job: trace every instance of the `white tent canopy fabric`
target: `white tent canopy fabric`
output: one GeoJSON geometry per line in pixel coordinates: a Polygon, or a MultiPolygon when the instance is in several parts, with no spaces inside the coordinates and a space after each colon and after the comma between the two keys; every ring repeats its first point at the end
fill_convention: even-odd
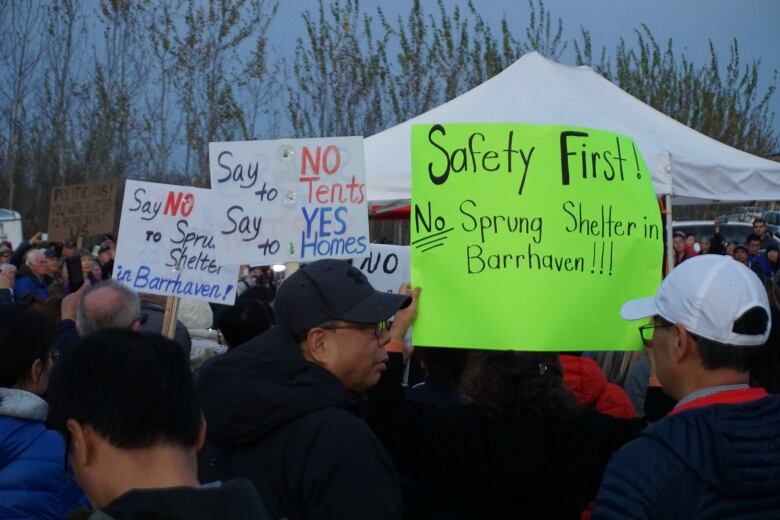
{"type": "Polygon", "coordinates": [[[628,94],[589,68],[561,65],[534,52],[525,55],[501,73],[462,95],[421,115],[365,139],[365,159],[368,199],[372,201],[411,199],[411,124],[483,122],[551,124],[569,125],[614,131],[633,138],[647,163],[656,193],[682,198],[715,201],[780,200],[780,163],[757,157],[714,140],[672,119],[628,94]]]}

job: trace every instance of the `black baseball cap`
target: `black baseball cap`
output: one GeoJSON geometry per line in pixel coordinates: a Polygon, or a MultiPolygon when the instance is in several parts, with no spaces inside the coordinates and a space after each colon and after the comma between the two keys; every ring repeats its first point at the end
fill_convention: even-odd
{"type": "Polygon", "coordinates": [[[298,339],[302,338],[311,328],[331,320],[341,320],[359,323],[376,323],[390,318],[397,310],[407,307],[412,301],[410,296],[389,293],[375,290],[363,273],[356,268],[341,260],[324,259],[303,266],[283,282],[277,293],[274,303],[277,324],[287,329],[298,339]]]}

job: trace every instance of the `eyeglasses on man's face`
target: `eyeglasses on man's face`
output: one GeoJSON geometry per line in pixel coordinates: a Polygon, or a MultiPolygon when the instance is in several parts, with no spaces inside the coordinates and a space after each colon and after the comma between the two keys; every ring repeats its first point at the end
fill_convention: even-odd
{"type": "Polygon", "coordinates": [[[643,342],[645,345],[653,339],[655,330],[657,328],[661,328],[670,327],[675,324],[669,323],[663,323],[657,324],[651,323],[638,327],[639,332],[643,342]]]}
{"type": "Polygon", "coordinates": [[[342,329],[365,330],[371,330],[376,338],[380,338],[388,329],[388,322],[386,321],[381,321],[374,324],[355,324],[335,325],[327,323],[319,327],[325,330],[337,330],[342,329]]]}

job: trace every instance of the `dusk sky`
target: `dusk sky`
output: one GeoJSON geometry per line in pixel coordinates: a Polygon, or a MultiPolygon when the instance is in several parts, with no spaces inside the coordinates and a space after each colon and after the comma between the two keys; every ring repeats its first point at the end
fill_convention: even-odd
{"type": "MultiPolygon", "coordinates": [[[[634,29],[644,22],[663,45],[671,37],[677,54],[683,52],[699,65],[709,60],[708,39],[713,40],[723,66],[728,61],[730,41],[737,37],[742,63],[761,59],[761,86],[763,92],[771,84],[774,72],[780,69],[780,1],[774,0],[545,0],[544,4],[555,20],[559,17],[563,19],[565,39],[570,40],[579,34],[579,27],[583,26],[591,32],[596,60],[602,45],[606,45],[608,53],[612,54],[621,36],[630,44],[635,43],[634,29]]],[[[303,22],[300,15],[305,10],[317,11],[317,0],[281,0],[279,10],[269,30],[271,46],[277,48],[280,55],[293,56],[296,37],[303,36],[303,22]]],[[[526,0],[472,0],[485,19],[497,30],[501,17],[506,16],[515,34],[521,34],[528,22],[528,5],[526,0]]],[[[400,15],[407,17],[413,0],[360,0],[361,9],[372,14],[379,5],[392,22],[400,15]]],[[[770,109],[775,113],[774,128],[780,132],[780,93],[775,93],[770,109]]],[[[573,49],[570,43],[562,61],[569,64],[575,62],[573,49]]],[[[424,0],[425,12],[436,13],[436,0],[424,0]]],[[[465,1],[445,0],[446,5],[465,5],[465,1]]]]}

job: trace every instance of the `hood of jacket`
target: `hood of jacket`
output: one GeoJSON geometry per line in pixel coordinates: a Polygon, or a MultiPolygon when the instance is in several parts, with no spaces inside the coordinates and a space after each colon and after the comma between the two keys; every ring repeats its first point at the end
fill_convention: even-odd
{"type": "Polygon", "coordinates": [[[725,405],[713,405],[687,410],[663,420],[647,429],[643,434],[652,438],[666,447],[682,460],[687,467],[705,482],[724,496],[765,496],[769,493],[780,493],[780,396],[771,395],[764,398],[744,403],[725,405]]]}
{"type": "Polygon", "coordinates": [[[92,520],[134,518],[163,518],[172,520],[226,518],[256,518],[262,520],[271,518],[251,482],[239,478],[221,483],[196,487],[183,487],[162,489],[132,490],[120,496],[104,508],[90,514],[79,512],[69,515],[69,519],[88,518],[92,520]]]}
{"type": "Polygon", "coordinates": [[[349,395],[335,376],[322,367],[306,361],[292,335],[284,328],[275,326],[263,334],[238,347],[208,361],[201,369],[196,379],[196,389],[206,418],[209,438],[217,442],[245,444],[257,440],[276,428],[307,413],[330,406],[341,405],[348,401],[349,395]]]}
{"type": "Polygon", "coordinates": [[[48,405],[42,398],[33,393],[21,389],[0,388],[0,416],[8,416],[37,421],[45,421],[48,414],[48,405]]]}
{"type": "Polygon", "coordinates": [[[576,356],[565,354],[560,354],[559,358],[564,374],[564,382],[567,387],[574,395],[583,406],[593,406],[606,389],[607,381],[599,365],[593,359],[583,356],[576,356]]]}

